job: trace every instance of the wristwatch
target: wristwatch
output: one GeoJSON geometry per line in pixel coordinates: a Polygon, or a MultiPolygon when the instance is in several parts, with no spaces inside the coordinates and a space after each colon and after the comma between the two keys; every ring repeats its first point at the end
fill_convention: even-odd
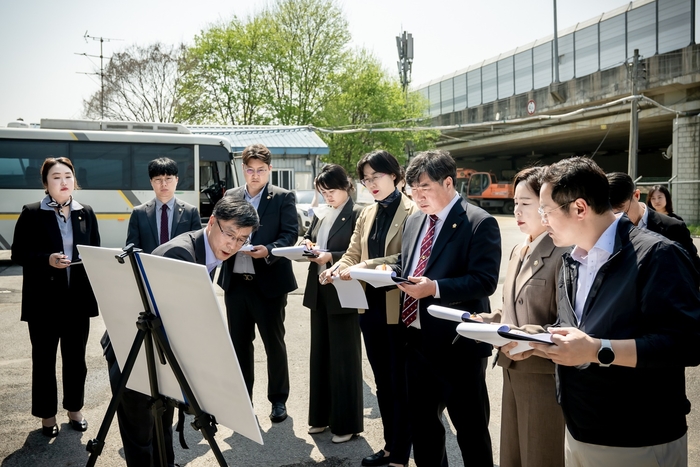
{"type": "Polygon", "coordinates": [[[608,367],[612,364],[615,359],[615,354],[612,347],[610,340],[606,339],[601,339],[601,346],[597,354],[598,361],[600,367],[608,367]]]}

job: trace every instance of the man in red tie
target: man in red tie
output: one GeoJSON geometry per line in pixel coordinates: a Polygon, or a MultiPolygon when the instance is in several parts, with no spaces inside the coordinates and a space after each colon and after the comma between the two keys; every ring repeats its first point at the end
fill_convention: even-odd
{"type": "Polygon", "coordinates": [[[470,204],[455,191],[456,165],[449,152],[433,150],[420,153],[413,159],[406,172],[406,181],[412,190],[413,198],[421,211],[409,217],[404,227],[400,270],[411,282],[397,286],[403,291],[402,320],[407,327],[407,380],[415,462],[418,467],[447,466],[444,426],[441,417],[446,407],[455,429],[465,465],[493,467],[493,458],[488,426],[490,408],[485,380],[487,360],[492,350],[490,345],[463,338],[456,340],[456,323],[432,317],[426,310],[432,304],[451,307],[474,313],[489,312],[489,296],[496,290],[501,256],[501,238],[496,220],[483,210],[470,204]]]}

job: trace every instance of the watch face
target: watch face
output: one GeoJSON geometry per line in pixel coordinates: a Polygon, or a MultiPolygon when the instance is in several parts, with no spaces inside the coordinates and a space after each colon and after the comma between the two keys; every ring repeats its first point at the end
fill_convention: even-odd
{"type": "Polygon", "coordinates": [[[607,347],[604,347],[599,350],[598,355],[598,359],[600,363],[604,365],[610,365],[614,361],[615,355],[612,349],[607,347]]]}

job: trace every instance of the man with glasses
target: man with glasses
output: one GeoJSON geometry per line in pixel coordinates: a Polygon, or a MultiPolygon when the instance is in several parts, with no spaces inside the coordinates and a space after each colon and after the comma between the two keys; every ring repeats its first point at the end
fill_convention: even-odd
{"type": "Polygon", "coordinates": [[[155,194],[155,198],[148,202],[135,207],[129,221],[126,244],[132,244],[146,253],[150,253],[158,246],[183,233],[201,229],[202,226],[199,213],[196,207],[174,197],[178,182],[178,167],[176,162],[169,158],[163,157],[151,161],[148,166],[148,171],[151,184],[155,194]]]}
{"type": "Polygon", "coordinates": [[[410,280],[397,286],[403,293],[400,319],[406,327],[406,367],[409,409],[415,462],[418,467],[447,466],[443,413],[446,408],[457,433],[457,439],[465,466],[493,466],[492,446],[488,428],[490,412],[485,376],[488,358],[492,352],[491,345],[464,338],[456,339],[455,323],[433,317],[426,309],[431,305],[442,305],[474,313],[490,312],[489,296],[497,289],[501,254],[501,237],[497,221],[485,211],[466,202],[455,190],[456,164],[448,152],[435,150],[418,153],[406,170],[406,181],[420,210],[407,218],[404,228],[400,261],[396,272],[410,280]]]}
{"type": "Polygon", "coordinates": [[[255,144],[245,148],[242,154],[242,166],[246,182],[245,186],[228,190],[225,197],[249,202],[256,208],[260,218],[260,228],[251,236],[251,246],[224,262],[218,284],[225,290],[225,300],[230,334],[251,400],[253,392],[254,376],[254,342],[256,325],[266,350],[268,381],[267,395],[272,407],[270,418],[275,423],[282,422],[287,418],[286,403],[289,392],[289,376],[284,323],[287,294],[298,288],[289,259],[271,256],[272,248],[292,246],[297,241],[298,225],[294,193],[273,185],[269,181],[272,167],[270,150],[262,144],[255,144]]]}
{"type": "Polygon", "coordinates": [[[688,229],[683,221],[667,216],[647,207],[644,203],[640,202],[640,190],[635,187],[635,183],[628,174],[620,172],[613,172],[606,175],[610,185],[610,201],[614,212],[624,212],[635,226],[655,232],[671,240],[678,242],[690,256],[697,271],[700,272],[700,259],[688,229]]]}
{"type": "MultiPolygon", "coordinates": [[[[248,238],[259,226],[259,219],[255,208],[249,203],[228,198],[223,198],[216,203],[206,226],[195,231],[184,233],[157,247],[151,254],[205,265],[213,281],[216,267],[234,255],[246,243],[248,238]]],[[[160,466],[160,457],[152,439],[156,436],[154,419],[151,410],[151,396],[126,388],[117,411],[117,415],[124,451],[124,456],[129,467],[160,466]]],[[[174,413],[174,407],[168,404],[161,417],[164,429],[166,464],[170,467],[174,466],[174,453],[172,441],[172,429],[174,413]]],[[[110,379],[113,391],[117,386],[121,373],[111,346],[109,344],[105,350],[105,356],[108,362],[110,379]]],[[[104,340],[109,336],[105,334],[104,340]]]]}
{"type": "MultiPolygon", "coordinates": [[[[553,345],[531,344],[536,350],[557,364],[557,393],[566,421],[566,465],[578,467],[607,466],[687,466],[687,416],[691,407],[685,393],[685,367],[699,365],[700,357],[697,343],[700,338],[700,294],[696,285],[696,273],[689,258],[678,244],[658,235],[634,227],[627,216],[614,213],[609,202],[609,185],[605,174],[590,158],[576,157],[555,163],[545,169],[540,197],[542,221],[556,246],[574,246],[570,253],[565,253],[559,283],[558,322],[550,329],[553,345]]],[[[526,358],[534,352],[529,350],[516,359],[526,358]]]]}

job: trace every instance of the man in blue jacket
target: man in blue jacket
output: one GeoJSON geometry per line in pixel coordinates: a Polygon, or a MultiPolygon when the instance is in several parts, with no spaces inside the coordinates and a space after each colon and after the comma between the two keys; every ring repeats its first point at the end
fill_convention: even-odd
{"type": "Polygon", "coordinates": [[[604,172],[589,158],[578,157],[561,161],[546,168],[540,197],[540,216],[556,246],[575,246],[564,258],[559,283],[558,323],[551,329],[553,345],[539,344],[532,345],[557,364],[558,397],[567,423],[566,466],[687,466],[687,416],[691,407],[685,393],[685,367],[700,364],[700,352],[696,344],[700,338],[700,294],[696,285],[696,273],[689,257],[677,243],[634,226],[626,215],[613,213],[608,197],[609,185],[604,172]]]}

